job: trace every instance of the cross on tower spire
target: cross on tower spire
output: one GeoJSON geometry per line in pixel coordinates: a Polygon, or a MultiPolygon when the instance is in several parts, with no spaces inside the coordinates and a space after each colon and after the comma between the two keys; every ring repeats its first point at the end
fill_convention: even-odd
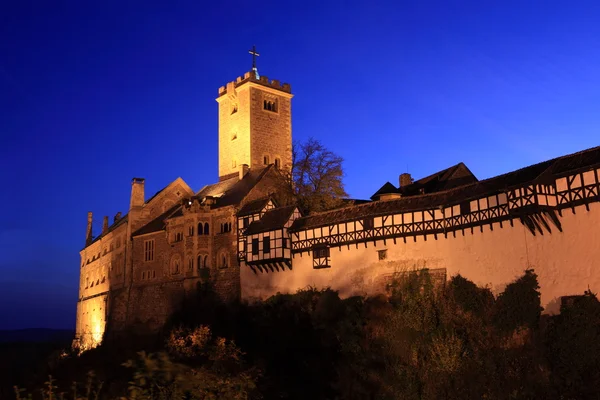
{"type": "Polygon", "coordinates": [[[253,59],[252,70],[256,72],[257,72],[256,61],[256,57],[260,55],[256,50],[256,46],[254,44],[253,47],[249,52],[251,55],[252,53],[253,59]]]}

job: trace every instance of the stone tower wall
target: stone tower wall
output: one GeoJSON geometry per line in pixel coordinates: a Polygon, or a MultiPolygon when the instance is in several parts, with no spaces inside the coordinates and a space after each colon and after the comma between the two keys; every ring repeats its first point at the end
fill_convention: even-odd
{"type": "Polygon", "coordinates": [[[291,169],[292,158],[291,105],[291,99],[274,91],[266,91],[256,87],[252,87],[250,92],[251,102],[251,144],[252,166],[264,165],[264,157],[267,156],[270,163],[275,163],[275,159],[279,158],[282,168],[291,169]],[[273,101],[276,105],[276,111],[264,110],[264,101],[273,101]]]}
{"type": "Polygon", "coordinates": [[[223,178],[237,172],[240,164],[246,164],[253,168],[265,165],[265,155],[269,163],[274,163],[277,158],[283,168],[290,168],[292,156],[291,151],[292,144],[291,133],[291,87],[287,84],[281,84],[275,80],[270,80],[264,76],[257,78],[252,72],[247,74],[219,89],[219,96],[216,100],[219,104],[219,177],[223,178]],[[265,101],[270,102],[269,109],[265,109],[265,101]]]}

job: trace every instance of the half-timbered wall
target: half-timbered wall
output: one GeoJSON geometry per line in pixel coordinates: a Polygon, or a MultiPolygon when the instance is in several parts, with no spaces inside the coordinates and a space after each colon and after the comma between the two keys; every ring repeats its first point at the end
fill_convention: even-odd
{"type": "Polygon", "coordinates": [[[242,296],[247,299],[263,298],[278,292],[293,292],[306,286],[325,287],[329,286],[340,291],[340,295],[369,294],[382,289],[381,282],[398,270],[417,268],[446,268],[448,277],[459,273],[481,285],[488,285],[497,293],[528,268],[534,268],[539,275],[543,306],[550,312],[558,311],[559,296],[580,294],[589,287],[593,290],[600,290],[600,246],[592,244],[600,240],[599,170],[591,170],[557,179],[554,185],[529,185],[469,201],[469,205],[457,204],[435,209],[373,217],[371,229],[364,229],[366,223],[364,219],[292,233],[293,259],[293,270],[258,275],[246,268],[242,270],[242,296]],[[315,269],[313,248],[326,242],[330,249],[329,266],[315,269]],[[386,250],[384,259],[380,259],[380,250],[386,250]]]}

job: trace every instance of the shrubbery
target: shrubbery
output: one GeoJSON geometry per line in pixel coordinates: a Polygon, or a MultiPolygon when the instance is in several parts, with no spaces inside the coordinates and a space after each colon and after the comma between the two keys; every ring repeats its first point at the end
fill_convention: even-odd
{"type": "MultiPolygon", "coordinates": [[[[112,355],[89,364],[105,381],[99,398],[146,399],[446,399],[594,398],[600,394],[600,304],[594,294],[587,292],[540,327],[540,291],[534,270],[526,270],[524,275],[510,284],[496,299],[488,288],[481,288],[458,274],[442,287],[435,287],[427,270],[394,276],[390,284],[388,296],[340,298],[335,291],[308,288],[292,295],[277,294],[264,302],[251,305],[221,303],[207,284],[200,285],[196,296],[189,298],[168,325],[168,334],[145,352],[132,355],[115,352],[115,344],[106,344],[87,353],[112,355]],[[111,374],[106,372],[122,363],[127,368],[111,374]]],[[[54,381],[45,386],[46,395],[57,392],[54,381]]],[[[64,362],[79,363],[87,354],[64,362]]]]}

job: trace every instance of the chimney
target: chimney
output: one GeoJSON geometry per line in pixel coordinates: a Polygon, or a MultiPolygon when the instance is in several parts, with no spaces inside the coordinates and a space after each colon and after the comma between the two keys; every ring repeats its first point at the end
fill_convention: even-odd
{"type": "Polygon", "coordinates": [[[103,234],[107,233],[109,225],[108,220],[108,216],[104,216],[103,220],[103,224],[102,233],[103,234]]]}
{"type": "Polygon", "coordinates": [[[132,178],[132,187],[130,203],[130,209],[143,206],[145,202],[144,187],[145,178],[132,178]]]}
{"type": "Polygon", "coordinates": [[[408,173],[401,173],[399,177],[399,184],[401,188],[409,185],[413,183],[413,180],[410,174],[408,173]]]}
{"type": "Polygon", "coordinates": [[[249,170],[249,166],[246,164],[240,164],[239,167],[239,180],[243,179],[243,177],[247,174],[249,170]]]}
{"type": "Polygon", "coordinates": [[[92,232],[92,224],[93,214],[92,212],[88,212],[87,221],[86,244],[86,246],[90,245],[93,239],[92,232]]]}
{"type": "Polygon", "coordinates": [[[122,213],[120,212],[118,212],[114,217],[113,223],[116,223],[119,219],[120,221],[121,217],[122,213]]]}

